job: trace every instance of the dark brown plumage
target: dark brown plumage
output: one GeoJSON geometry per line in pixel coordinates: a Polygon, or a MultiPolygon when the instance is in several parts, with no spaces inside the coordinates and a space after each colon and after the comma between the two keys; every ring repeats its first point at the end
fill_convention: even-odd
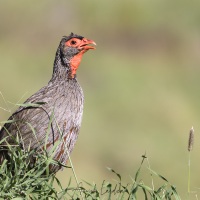
{"type": "MultiPolygon", "coordinates": [[[[94,47],[87,44],[95,44],[94,41],[90,40],[78,35],[72,33],[68,36],[63,37],[58,47],[54,63],[53,73],[52,77],[47,86],[43,87],[37,92],[25,101],[25,103],[31,103],[44,102],[37,107],[31,106],[19,107],[8,120],[17,120],[13,123],[6,123],[0,132],[0,139],[7,137],[6,141],[10,144],[15,143],[15,137],[19,136],[22,147],[26,149],[30,146],[32,149],[36,148],[39,150],[44,149],[46,144],[47,151],[49,152],[55,143],[57,141],[61,141],[57,147],[54,159],[66,165],[68,158],[67,148],[70,154],[73,149],[77,139],[81,123],[83,111],[83,105],[84,99],[83,92],[76,78],[76,71],[80,63],[83,54],[90,49],[94,49],[94,47]],[[34,136],[31,126],[36,131],[34,136]],[[51,117],[53,121],[50,121],[51,117]]],[[[60,167],[54,164],[51,168],[51,172],[57,172],[60,167]]],[[[3,160],[5,155],[0,152],[0,160],[3,160]]]]}

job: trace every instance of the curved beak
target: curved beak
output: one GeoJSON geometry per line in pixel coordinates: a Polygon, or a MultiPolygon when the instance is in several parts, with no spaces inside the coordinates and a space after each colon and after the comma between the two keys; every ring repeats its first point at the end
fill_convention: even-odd
{"type": "Polygon", "coordinates": [[[93,46],[88,46],[91,44],[96,45],[96,43],[92,40],[88,40],[90,39],[83,38],[78,48],[78,49],[87,51],[87,50],[91,49],[95,49],[95,47],[93,46]]]}

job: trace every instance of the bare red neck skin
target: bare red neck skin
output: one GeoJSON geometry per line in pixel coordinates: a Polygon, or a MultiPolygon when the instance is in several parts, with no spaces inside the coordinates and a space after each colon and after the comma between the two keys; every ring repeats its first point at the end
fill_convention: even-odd
{"type": "Polygon", "coordinates": [[[71,59],[70,62],[71,73],[69,74],[69,78],[73,79],[75,77],[76,73],[77,70],[79,66],[83,55],[86,51],[82,51],[80,52],[71,59]]]}

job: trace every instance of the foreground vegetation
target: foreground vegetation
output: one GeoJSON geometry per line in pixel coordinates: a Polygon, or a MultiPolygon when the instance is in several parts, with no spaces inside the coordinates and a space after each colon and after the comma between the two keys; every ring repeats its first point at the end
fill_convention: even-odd
{"type": "MultiPolygon", "coordinates": [[[[15,140],[15,145],[8,144],[5,136],[0,142],[0,153],[6,153],[4,159],[0,165],[0,200],[4,199],[9,200],[13,199],[16,200],[32,200],[43,199],[47,200],[52,199],[58,200],[67,199],[72,199],[76,200],[83,199],[95,200],[106,199],[115,199],[119,200],[124,199],[130,199],[134,200],[138,199],[153,200],[181,200],[180,196],[177,191],[175,186],[170,183],[165,177],[152,170],[149,160],[146,154],[142,155],[142,160],[139,167],[136,171],[134,177],[130,177],[130,183],[124,183],[120,174],[110,168],[106,168],[113,174],[114,178],[112,181],[102,180],[102,184],[98,185],[94,183],[90,183],[86,181],[79,182],[78,180],[70,156],[69,159],[70,167],[67,166],[57,161],[53,160],[54,155],[56,151],[56,148],[60,141],[55,142],[54,146],[48,154],[45,148],[40,150],[36,149],[23,149],[18,135],[15,140]],[[69,179],[67,187],[63,187],[55,173],[50,173],[50,167],[53,165],[57,165],[61,168],[66,168],[73,171],[73,177],[69,179]],[[142,174],[147,172],[151,184],[147,184],[142,178],[142,174]],[[75,184],[72,183],[74,178],[75,184]]],[[[188,198],[190,198],[191,189],[190,191],[190,155],[193,148],[194,138],[194,130],[192,126],[189,133],[188,148],[189,155],[188,180],[188,198]]],[[[11,120],[4,123],[16,123],[11,120]]],[[[35,133],[33,128],[33,133],[35,133]]]]}
{"type": "MultiPolygon", "coordinates": [[[[8,156],[6,160],[5,159],[0,167],[0,199],[4,199],[11,200],[9,199],[21,200],[25,199],[29,200],[46,199],[54,199],[58,200],[65,199],[89,199],[93,200],[98,199],[149,199],[153,199],[157,200],[164,199],[168,200],[173,199],[179,200],[180,196],[177,192],[176,187],[170,184],[167,179],[157,173],[151,169],[148,159],[144,154],[142,157],[142,161],[138,169],[135,174],[135,177],[132,177],[130,183],[123,183],[121,175],[116,172],[112,169],[108,168],[113,174],[116,180],[111,181],[103,180],[102,185],[98,186],[95,184],[91,184],[85,181],[81,182],[77,182],[77,185],[72,185],[72,179],[70,179],[66,188],[63,188],[60,182],[54,174],[49,174],[49,167],[51,164],[62,165],[61,164],[53,160],[52,157],[47,154],[45,150],[39,153],[35,150],[31,150],[25,151],[21,149],[19,145],[13,145],[15,146],[8,145],[8,156]],[[142,167],[146,161],[151,181],[151,185],[146,185],[140,177],[142,167]],[[154,185],[154,178],[162,180],[157,188],[154,185]],[[59,189],[54,189],[56,184],[59,189]],[[34,163],[32,162],[34,157],[34,163]]],[[[1,151],[6,147],[1,147],[1,151]]],[[[61,165],[63,166],[61,167],[73,168],[61,165]]]]}

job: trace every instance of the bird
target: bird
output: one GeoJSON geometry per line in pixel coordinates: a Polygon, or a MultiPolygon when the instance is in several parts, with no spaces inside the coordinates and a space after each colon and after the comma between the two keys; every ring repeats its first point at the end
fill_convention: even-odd
{"type": "MultiPolygon", "coordinates": [[[[78,84],[76,73],[81,61],[83,54],[89,50],[93,50],[96,44],[94,41],[73,33],[72,33],[67,36],[63,36],[57,49],[54,62],[52,76],[47,85],[43,87],[25,101],[23,105],[18,108],[10,117],[7,121],[13,121],[13,123],[5,123],[0,132],[0,140],[5,139],[8,144],[16,144],[16,138],[19,138],[20,146],[24,149],[35,149],[39,150],[46,149],[47,153],[51,151],[57,141],[59,141],[54,154],[53,159],[64,165],[66,164],[77,140],[81,124],[83,112],[84,96],[83,91],[79,83],[78,84]]],[[[62,165],[61,166],[53,164],[50,168],[51,173],[55,173],[61,169],[62,165]]],[[[1,162],[6,158],[5,153],[3,150],[0,154],[0,160],[1,162]]]]}

